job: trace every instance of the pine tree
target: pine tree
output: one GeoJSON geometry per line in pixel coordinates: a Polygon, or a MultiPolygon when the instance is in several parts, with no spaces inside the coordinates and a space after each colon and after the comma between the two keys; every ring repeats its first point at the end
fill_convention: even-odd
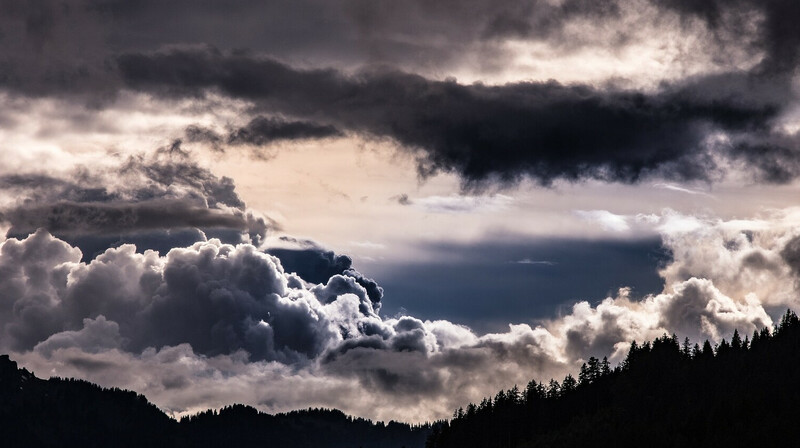
{"type": "Polygon", "coordinates": [[[599,360],[593,356],[588,359],[588,371],[590,382],[596,381],[600,376],[600,367],[599,360]]]}
{"type": "Polygon", "coordinates": [[[731,339],[731,348],[736,351],[739,351],[742,347],[742,341],[737,329],[735,329],[733,335],[731,339]]]}
{"type": "Polygon", "coordinates": [[[554,379],[551,379],[548,386],[547,393],[547,397],[552,399],[553,398],[557,398],[560,396],[561,392],[561,387],[559,383],[559,382],[554,379]]]}
{"type": "Polygon", "coordinates": [[[692,356],[692,348],[691,343],[688,337],[686,337],[683,342],[681,352],[685,359],[686,358],[691,358],[692,356]]]}
{"type": "Polygon", "coordinates": [[[610,374],[611,370],[610,368],[610,364],[607,357],[604,356],[604,357],[601,363],[601,371],[600,369],[601,376],[605,376],[609,374],[610,374]]]}
{"type": "Polygon", "coordinates": [[[713,358],[714,356],[714,351],[709,341],[709,340],[706,339],[703,345],[702,352],[702,357],[707,359],[709,358],[713,358]]]}
{"type": "Polygon", "coordinates": [[[514,405],[518,404],[522,402],[522,398],[519,390],[517,386],[518,385],[514,385],[512,389],[508,390],[506,394],[506,399],[509,403],[514,405]]]}
{"type": "Polygon", "coordinates": [[[579,379],[579,384],[583,385],[588,384],[591,382],[591,378],[588,367],[586,363],[583,363],[580,368],[578,381],[579,379]]]}
{"type": "Polygon", "coordinates": [[[530,404],[531,403],[538,399],[545,398],[540,392],[539,385],[536,380],[531,380],[527,385],[525,391],[525,402],[530,404]]]}
{"type": "Polygon", "coordinates": [[[562,383],[561,389],[562,393],[567,392],[569,392],[575,390],[578,384],[574,377],[570,374],[567,374],[562,383]]]}

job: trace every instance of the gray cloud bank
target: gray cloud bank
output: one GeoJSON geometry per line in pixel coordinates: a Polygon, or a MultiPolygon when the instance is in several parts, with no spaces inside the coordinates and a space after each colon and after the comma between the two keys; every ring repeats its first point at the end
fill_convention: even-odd
{"type": "Polygon", "coordinates": [[[248,241],[258,246],[275,223],[259,213],[248,209],[237,194],[232,179],[218,177],[196,163],[176,144],[152,153],[119,158],[117,165],[102,169],[77,169],[63,175],[27,173],[7,174],[0,177],[0,190],[15,196],[15,200],[0,207],[0,224],[6,224],[8,236],[24,237],[40,228],[80,246],[89,258],[115,244],[136,243],[143,249],[147,248],[167,251],[176,245],[184,246],[209,237],[216,237],[231,243],[248,241]]]}
{"type": "Polygon", "coordinates": [[[718,158],[731,162],[746,161],[763,181],[782,182],[796,177],[798,166],[792,136],[774,130],[772,124],[787,106],[788,78],[740,73],[702,77],[667,86],[652,94],[587,86],[529,82],[492,86],[429,80],[419,76],[392,70],[370,70],[351,76],[332,70],[298,70],[272,59],[223,53],[213,49],[180,49],[163,52],[120,56],[121,73],[132,87],[170,95],[197,95],[210,90],[256,102],[257,107],[330,123],[340,128],[396,140],[418,157],[420,174],[428,175],[443,171],[459,173],[467,184],[491,180],[510,182],[527,175],[545,184],[559,178],[574,180],[592,178],[633,183],[648,175],[685,180],[713,180],[727,168],[718,158]]]}
{"type": "Polygon", "coordinates": [[[3,3],[10,12],[3,21],[5,69],[0,81],[7,89],[27,95],[83,95],[96,108],[123,89],[201,99],[210,91],[251,102],[256,116],[246,125],[226,135],[198,126],[187,129],[186,140],[205,142],[218,149],[226,145],[263,145],[282,140],[335,137],[347,133],[393,140],[417,157],[422,177],[444,171],[460,174],[466,186],[479,186],[487,181],[512,182],[528,176],[545,185],[557,179],[578,180],[589,178],[632,183],[647,177],[687,180],[717,180],[733,169],[744,170],[759,181],[786,182],[796,178],[800,170],[796,133],[781,126],[781,121],[796,102],[791,79],[797,60],[798,33],[789,21],[797,8],[785,1],[685,2],[608,1],[520,2],[439,2],[434,6],[415,1],[376,4],[358,1],[304,3],[306,10],[330,19],[293,47],[286,36],[278,42],[300,53],[279,52],[280,45],[257,46],[258,36],[243,36],[237,21],[266,16],[284,29],[315,22],[292,13],[302,9],[288,4],[240,1],[225,8],[223,30],[212,26],[220,5],[171,2],[84,1],[63,9],[56,2],[3,3]],[[439,29],[442,52],[460,53],[464,48],[517,39],[548,43],[555,48],[591,46],[591,40],[569,35],[568,29],[583,29],[595,20],[619,27],[618,39],[624,44],[626,20],[643,20],[643,16],[680,18],[687,33],[701,27],[711,49],[738,48],[755,59],[751,65],[733,65],[660,84],[655,90],[626,89],[607,84],[563,84],[556,82],[514,82],[497,86],[438,81],[415,74],[413,64],[401,70],[403,58],[389,59],[394,65],[370,65],[360,70],[307,68],[324,66],[344,55],[345,43],[364,40],[390,55],[413,54],[424,39],[409,39],[439,29]],[[167,20],[185,22],[187,27],[152,27],[150,35],[135,26],[167,20]],[[302,53],[303,47],[316,55],[301,67],[280,61],[302,53]],[[402,49],[395,36],[407,36],[412,48],[402,49]],[[333,37],[324,38],[327,26],[333,37]]]}
{"type": "Polygon", "coordinates": [[[667,212],[658,219],[665,243],[675,258],[661,270],[665,291],[633,301],[627,288],[595,305],[580,301],[562,316],[535,325],[513,324],[507,331],[482,335],[447,321],[425,321],[409,316],[387,318],[377,314],[378,304],[345,259],[318,249],[314,266],[311,247],[285,258],[289,264],[307,267],[308,276],[334,273],[324,281],[312,282],[286,269],[280,259],[250,244],[228,245],[217,240],[203,241],[160,255],[150,250],[140,254],[132,244],[109,249],[88,263],[81,261],[80,250],[42,230],[22,239],[11,238],[0,244],[0,325],[2,350],[11,352],[26,365],[51,374],[80,376],[102,384],[129,387],[147,394],[162,407],[178,414],[240,400],[272,411],[312,405],[328,405],[373,418],[419,420],[447,416],[456,406],[533,377],[545,379],[572,371],[589,356],[609,356],[615,362],[625,357],[630,341],[652,338],[665,332],[717,341],[737,329],[747,333],[772,323],[771,317],[787,307],[797,308],[797,235],[792,225],[798,212],[789,210],[758,220],[729,222],[691,218],[667,212]]]}

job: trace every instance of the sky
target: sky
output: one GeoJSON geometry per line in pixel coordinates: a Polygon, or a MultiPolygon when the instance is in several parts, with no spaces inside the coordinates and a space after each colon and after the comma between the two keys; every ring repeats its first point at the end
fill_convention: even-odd
{"type": "Polygon", "coordinates": [[[771,325],[787,308],[800,311],[800,152],[799,3],[787,0],[291,0],[74,0],[0,1],[0,350],[40,376],[75,377],[139,392],[174,417],[241,402],[270,413],[310,407],[335,407],[364,418],[418,422],[450,417],[454,409],[516,385],[574,374],[590,356],[621,362],[632,344],[667,334],[714,342],[771,325]]]}

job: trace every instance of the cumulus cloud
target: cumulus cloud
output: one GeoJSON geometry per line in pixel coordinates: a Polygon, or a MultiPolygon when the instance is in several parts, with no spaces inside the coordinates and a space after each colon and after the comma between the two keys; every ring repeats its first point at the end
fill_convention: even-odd
{"type": "MultiPolygon", "coordinates": [[[[88,263],[81,261],[81,251],[42,230],[24,239],[9,238],[0,247],[0,321],[2,349],[11,351],[26,365],[59,375],[75,375],[108,385],[128,387],[148,394],[159,405],[178,414],[239,400],[273,411],[311,405],[329,405],[374,418],[402,418],[414,421],[447,416],[455,407],[535,377],[542,380],[572,372],[589,356],[608,356],[614,363],[623,360],[631,341],[651,339],[665,333],[717,341],[737,330],[745,334],[768,325],[787,307],[797,309],[797,253],[796,212],[788,210],[750,221],[699,220],[696,227],[665,227],[661,236],[674,258],[661,270],[666,284],[662,292],[634,300],[626,288],[594,305],[586,301],[575,303],[564,315],[535,324],[511,324],[506,332],[483,334],[445,320],[425,321],[412,316],[382,317],[369,288],[379,286],[353,270],[349,259],[299,241],[296,248],[269,254],[250,244],[229,245],[213,240],[173,249],[167,254],[139,253],[130,245],[112,248],[88,263]],[[308,267],[303,276],[284,266],[308,267]],[[194,393],[199,385],[209,393],[194,393]]],[[[675,219],[674,212],[664,212],[658,219],[675,219]]]]}
{"type": "MultiPolygon", "coordinates": [[[[301,279],[310,284],[328,283],[325,288],[316,291],[324,296],[323,290],[336,289],[336,283],[355,281],[364,289],[375,310],[379,312],[383,295],[383,289],[372,279],[368,278],[353,268],[351,258],[346,255],[337,255],[332,251],[326,250],[310,240],[300,241],[293,241],[297,247],[268,247],[265,252],[278,258],[286,271],[298,274],[301,279]]],[[[291,237],[281,237],[285,240],[291,240],[291,237]]]]}

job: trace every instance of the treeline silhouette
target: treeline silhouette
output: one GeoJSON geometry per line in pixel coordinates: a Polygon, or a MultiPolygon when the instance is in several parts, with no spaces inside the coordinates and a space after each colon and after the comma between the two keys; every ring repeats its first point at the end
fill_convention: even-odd
{"type": "Polygon", "coordinates": [[[42,381],[4,355],[0,356],[0,446],[53,447],[57,446],[118,447],[266,446],[271,447],[357,448],[544,447],[673,447],[799,446],[795,428],[800,411],[800,318],[788,310],[772,330],[765,328],[743,338],[738,333],[714,346],[706,340],[702,346],[665,335],[651,342],[633,343],[625,361],[613,368],[606,359],[589,358],[576,378],[569,374],[561,381],[529,382],[524,389],[512,388],[456,411],[452,420],[415,426],[395,422],[385,423],[350,417],[338,410],[311,409],[271,415],[243,405],[228,406],[218,411],[209,410],[177,421],[167,416],[142,395],[114,388],[106,389],[82,380],[54,378],[42,381]]]}
{"type": "Polygon", "coordinates": [[[624,362],[612,369],[606,359],[591,358],[582,366],[578,379],[569,374],[560,383],[552,379],[546,384],[533,380],[522,390],[516,387],[456,411],[453,419],[435,427],[426,444],[426,448],[517,447],[689,447],[800,446],[800,436],[796,431],[800,408],[800,320],[794,312],[787,311],[771,332],[767,327],[742,339],[737,330],[729,341],[723,340],[714,347],[706,340],[702,346],[667,335],[640,345],[634,342],[624,362]]]}
{"type": "Polygon", "coordinates": [[[251,407],[238,404],[223,408],[218,412],[210,410],[182,419],[180,424],[189,439],[195,441],[194,446],[249,446],[343,448],[373,447],[378,448],[422,448],[431,430],[431,425],[411,425],[391,421],[387,424],[349,416],[338,410],[312,408],[273,415],[262,413],[251,407]]]}
{"type": "Polygon", "coordinates": [[[250,406],[238,405],[229,406],[217,411],[209,410],[177,421],[166,415],[142,395],[116,388],[103,388],[83,380],[52,378],[48,380],[39,379],[25,369],[21,369],[5,354],[0,359],[0,447],[235,447],[362,448],[422,448],[431,430],[431,425],[409,425],[396,422],[382,423],[348,416],[338,410],[310,409],[272,415],[260,412],[250,406]]]}

